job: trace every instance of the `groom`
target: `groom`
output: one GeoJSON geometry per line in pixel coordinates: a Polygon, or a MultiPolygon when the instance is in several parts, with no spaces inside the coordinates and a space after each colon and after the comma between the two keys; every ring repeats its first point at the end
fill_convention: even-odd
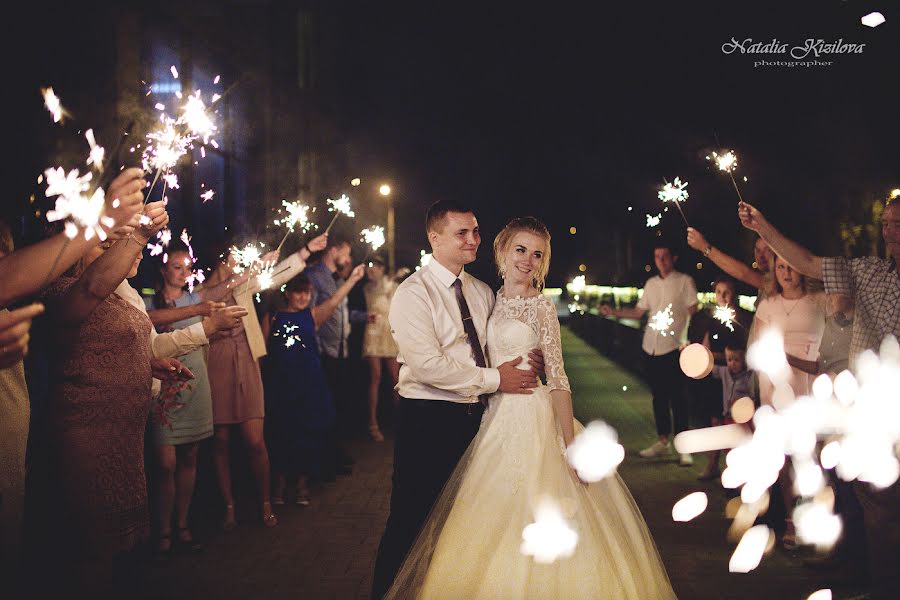
{"type": "Polygon", "coordinates": [[[477,220],[471,209],[452,201],[438,201],[429,208],[426,217],[426,230],[433,254],[432,261],[400,284],[392,300],[389,317],[393,335],[399,347],[400,374],[397,389],[401,397],[394,457],[391,509],[376,561],[372,597],[378,600],[387,592],[439,493],[479,429],[487,395],[500,391],[510,393],[531,393],[530,388],[537,388],[537,374],[543,370],[543,358],[539,350],[529,354],[531,370],[516,368],[521,357],[489,369],[485,359],[487,322],[494,305],[494,295],[489,286],[466,273],[463,266],[474,261],[481,239],[477,220]]]}

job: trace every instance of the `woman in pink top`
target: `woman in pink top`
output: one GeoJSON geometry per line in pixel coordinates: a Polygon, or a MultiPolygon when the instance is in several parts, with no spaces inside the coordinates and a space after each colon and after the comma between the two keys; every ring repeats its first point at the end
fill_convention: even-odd
{"type": "MultiPolygon", "coordinates": [[[[810,292],[810,280],[795,270],[779,255],[775,261],[774,276],[769,278],[765,299],[760,303],[755,316],[755,332],[758,336],[770,328],[775,328],[783,334],[784,348],[790,367],[790,373],[787,381],[793,393],[792,398],[775,398],[775,385],[766,374],[759,372],[759,384],[760,400],[763,405],[772,405],[777,409],[782,408],[796,397],[812,394],[812,383],[815,376],[801,369],[817,359],[825,322],[824,294],[810,292]]],[[[788,465],[781,470],[780,483],[787,516],[781,542],[788,551],[796,548],[796,535],[791,516],[793,505],[793,482],[788,465]]]]}

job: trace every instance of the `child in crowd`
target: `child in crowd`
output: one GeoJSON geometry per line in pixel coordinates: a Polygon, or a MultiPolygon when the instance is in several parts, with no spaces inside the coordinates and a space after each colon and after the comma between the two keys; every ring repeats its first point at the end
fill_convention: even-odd
{"type": "Polygon", "coordinates": [[[274,483],[273,504],[283,504],[287,477],[296,478],[296,505],[309,505],[309,478],[319,476],[327,434],[334,425],[335,412],[330,391],[326,383],[316,336],[316,322],[310,305],[312,286],[308,278],[302,274],[287,282],[284,294],[283,308],[264,318],[262,325],[267,342],[268,354],[265,371],[265,434],[272,460],[274,483]]]}
{"type": "MultiPolygon", "coordinates": [[[[722,382],[722,414],[712,417],[712,426],[734,423],[731,413],[731,409],[735,402],[744,397],[749,397],[758,405],[758,388],[752,372],[747,369],[745,354],[745,346],[739,338],[734,338],[726,343],[725,350],[726,365],[714,365],[711,375],[722,382]]],[[[708,481],[716,478],[720,475],[719,462],[721,451],[717,450],[708,453],[709,460],[707,466],[697,478],[702,481],[708,481]]]]}

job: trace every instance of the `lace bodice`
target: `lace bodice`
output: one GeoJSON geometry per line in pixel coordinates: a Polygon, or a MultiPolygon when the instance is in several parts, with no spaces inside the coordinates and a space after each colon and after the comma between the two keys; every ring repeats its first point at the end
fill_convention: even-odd
{"type": "Polygon", "coordinates": [[[527,368],[527,355],[532,348],[539,348],[543,351],[548,389],[571,391],[568,378],[565,373],[561,347],[559,323],[553,303],[548,297],[541,295],[529,298],[518,297],[507,298],[502,288],[497,294],[495,306],[488,322],[487,339],[487,348],[490,364],[496,367],[502,363],[521,356],[523,360],[519,367],[527,368]]]}

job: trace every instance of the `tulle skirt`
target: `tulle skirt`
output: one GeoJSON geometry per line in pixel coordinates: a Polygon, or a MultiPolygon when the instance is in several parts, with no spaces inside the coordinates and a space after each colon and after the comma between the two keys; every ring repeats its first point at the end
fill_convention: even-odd
{"type": "MultiPolygon", "coordinates": [[[[386,598],[494,599],[529,598],[557,598],[662,599],[675,597],[657,550],[639,510],[623,481],[616,474],[587,486],[580,482],[565,462],[561,433],[555,420],[549,391],[542,386],[531,395],[496,394],[492,398],[479,432],[445,486],[386,598]],[[523,528],[534,522],[537,504],[547,497],[558,502],[566,520],[579,537],[573,554],[544,565],[521,552],[523,528]]],[[[583,428],[576,422],[576,435],[583,428]]]]}

